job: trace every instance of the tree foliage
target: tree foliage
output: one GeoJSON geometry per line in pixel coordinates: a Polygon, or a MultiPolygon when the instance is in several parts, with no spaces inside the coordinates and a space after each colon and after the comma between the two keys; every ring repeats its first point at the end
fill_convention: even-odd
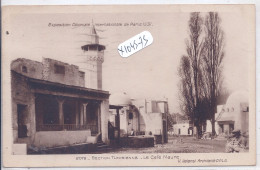
{"type": "Polygon", "coordinates": [[[198,12],[193,12],[191,15],[189,22],[189,39],[186,40],[186,49],[187,55],[182,56],[179,69],[179,75],[181,79],[180,88],[181,96],[180,94],[181,105],[181,109],[193,122],[193,126],[199,127],[199,117],[200,119],[199,107],[201,95],[200,82],[201,84],[201,67],[200,69],[202,55],[203,51],[203,45],[201,36],[202,32],[203,20],[198,12]]]}
{"type": "Polygon", "coordinates": [[[212,130],[213,136],[215,133],[215,115],[217,107],[217,99],[220,95],[223,81],[222,71],[223,67],[224,49],[224,34],[220,26],[221,19],[220,18],[217,12],[209,12],[205,19],[205,39],[204,43],[203,66],[203,71],[204,75],[203,75],[205,87],[204,92],[205,90],[205,96],[208,102],[209,108],[210,108],[209,113],[210,118],[212,125],[212,130]]]}
{"type": "Polygon", "coordinates": [[[213,132],[215,134],[215,128],[213,128],[215,120],[215,116],[217,104],[217,99],[219,96],[223,81],[222,72],[224,54],[223,47],[224,38],[223,33],[220,27],[220,19],[218,13],[211,12],[207,14],[204,21],[199,12],[190,13],[189,28],[189,37],[186,41],[186,55],[181,56],[180,65],[178,71],[180,78],[180,85],[179,83],[180,93],[179,98],[181,111],[187,115],[192,121],[199,131],[202,125],[207,119],[211,119],[213,132]]]}

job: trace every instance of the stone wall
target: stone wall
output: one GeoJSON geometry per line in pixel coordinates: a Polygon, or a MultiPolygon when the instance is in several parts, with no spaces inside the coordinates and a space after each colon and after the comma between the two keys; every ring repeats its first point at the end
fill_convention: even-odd
{"type": "Polygon", "coordinates": [[[25,76],[26,76],[37,79],[42,79],[42,74],[43,66],[41,62],[31,60],[23,58],[19,58],[15,60],[11,63],[11,70],[12,70],[25,76]]]}
{"type": "Polygon", "coordinates": [[[84,79],[84,74],[81,74],[83,73],[79,71],[79,67],[74,65],[70,65],[59,61],[47,58],[44,58],[43,61],[43,79],[48,81],[55,82],[68,85],[71,85],[84,87],[84,84],[82,84],[84,79]],[[60,68],[61,71],[59,71],[59,69],[56,68],[60,68]]]}
{"type": "Polygon", "coordinates": [[[85,73],[81,71],[80,71],[78,66],[72,65],[59,61],[47,58],[43,58],[42,64],[41,62],[39,62],[23,58],[19,58],[19,59],[14,60],[11,65],[11,69],[16,72],[28,77],[38,79],[69,85],[84,87],[85,87],[85,73]]]}
{"type": "Polygon", "coordinates": [[[14,143],[30,143],[32,134],[34,134],[35,130],[35,117],[34,112],[35,114],[34,96],[32,92],[31,94],[31,91],[27,82],[27,78],[18,74],[14,72],[12,72],[11,77],[11,85],[12,89],[11,93],[12,97],[12,117],[13,135],[13,139],[14,143]],[[24,123],[27,127],[28,130],[27,135],[29,137],[22,138],[18,138],[18,114],[17,109],[18,105],[22,105],[25,106],[25,116],[24,123]]]}
{"type": "Polygon", "coordinates": [[[119,145],[123,147],[141,148],[150,147],[154,147],[154,137],[152,136],[141,136],[139,137],[128,137],[120,138],[120,142],[119,145]]]}
{"type": "Polygon", "coordinates": [[[34,136],[34,140],[33,140],[32,144],[37,147],[43,147],[50,148],[60,146],[69,146],[77,144],[86,143],[87,143],[87,138],[91,136],[91,131],[89,130],[83,130],[81,131],[44,131],[36,132],[34,136]]]}

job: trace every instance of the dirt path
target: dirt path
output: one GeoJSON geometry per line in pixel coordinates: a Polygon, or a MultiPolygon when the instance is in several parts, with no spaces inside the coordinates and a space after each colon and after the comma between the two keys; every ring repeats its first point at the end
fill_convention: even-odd
{"type": "Polygon", "coordinates": [[[110,150],[105,153],[212,153],[225,152],[225,145],[226,141],[210,140],[201,140],[194,139],[191,137],[179,137],[181,138],[175,137],[169,137],[169,139],[168,143],[155,145],[155,147],[143,148],[122,148],[110,150]]]}

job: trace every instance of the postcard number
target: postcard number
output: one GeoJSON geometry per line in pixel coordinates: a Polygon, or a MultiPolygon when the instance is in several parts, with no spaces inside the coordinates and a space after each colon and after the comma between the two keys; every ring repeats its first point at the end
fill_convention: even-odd
{"type": "Polygon", "coordinates": [[[152,44],[153,40],[153,38],[150,32],[148,31],[144,31],[139,34],[129,39],[122,43],[118,46],[118,51],[121,57],[126,58],[135,53],[152,44]]]}

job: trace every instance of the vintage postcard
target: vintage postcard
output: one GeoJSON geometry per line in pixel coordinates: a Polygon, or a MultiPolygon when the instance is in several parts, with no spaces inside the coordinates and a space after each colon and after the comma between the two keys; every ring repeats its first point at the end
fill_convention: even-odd
{"type": "Polygon", "coordinates": [[[2,44],[2,80],[3,154],[4,167],[60,167],[103,166],[215,166],[238,165],[255,165],[256,161],[255,62],[255,5],[120,5],[116,6],[2,6],[3,15],[2,44]]]}

